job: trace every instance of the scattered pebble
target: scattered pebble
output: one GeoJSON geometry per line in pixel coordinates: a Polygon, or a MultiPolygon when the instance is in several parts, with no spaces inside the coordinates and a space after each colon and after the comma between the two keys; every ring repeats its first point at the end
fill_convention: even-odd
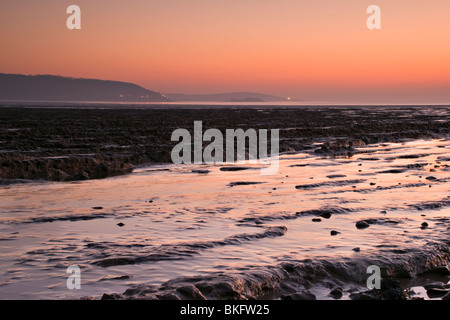
{"type": "Polygon", "coordinates": [[[356,252],[360,252],[360,247],[356,247],[352,249],[352,250],[356,252]]]}
{"type": "Polygon", "coordinates": [[[101,210],[104,208],[99,206],[97,207],[92,207],[92,209],[97,210],[101,210]]]}
{"type": "Polygon", "coordinates": [[[117,226],[122,227],[126,224],[123,223],[121,222],[117,224],[117,226]]]}
{"type": "Polygon", "coordinates": [[[339,299],[342,298],[343,294],[343,289],[341,288],[336,288],[332,290],[332,291],[328,294],[335,299],[339,299]]]}
{"type": "Polygon", "coordinates": [[[312,221],[315,222],[320,222],[323,221],[319,218],[313,218],[312,221]]]}
{"type": "Polygon", "coordinates": [[[331,213],[328,211],[324,212],[319,215],[323,218],[328,219],[332,218],[331,217],[331,213]]]}
{"type": "Polygon", "coordinates": [[[190,172],[194,173],[203,174],[207,174],[211,171],[209,170],[197,169],[199,170],[193,170],[190,172]]]}
{"type": "Polygon", "coordinates": [[[427,222],[423,222],[421,225],[421,229],[424,229],[428,228],[429,224],[427,222]]]}
{"type": "Polygon", "coordinates": [[[340,232],[335,230],[333,230],[330,232],[331,236],[336,236],[334,235],[340,234],[340,232]]]}
{"type": "Polygon", "coordinates": [[[356,228],[359,229],[364,229],[369,227],[370,226],[369,223],[365,222],[367,221],[362,220],[357,222],[356,223],[356,228]]]}

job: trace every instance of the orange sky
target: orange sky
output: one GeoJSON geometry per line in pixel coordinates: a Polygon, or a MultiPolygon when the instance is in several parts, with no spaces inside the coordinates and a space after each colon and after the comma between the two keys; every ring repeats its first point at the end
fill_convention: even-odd
{"type": "Polygon", "coordinates": [[[450,0],[421,1],[413,0],[335,0],[331,1],[315,0],[132,0],[125,1],[87,0],[1,0],[0,5],[0,73],[47,74],[128,81],[165,93],[211,93],[235,91],[251,91],[293,97],[310,101],[343,102],[431,102],[450,103],[450,0]],[[67,30],[66,25],[66,7],[72,4],[80,5],[82,12],[82,30],[67,30]],[[382,15],[382,30],[368,30],[366,26],[366,8],[372,4],[380,5],[382,15]]]}

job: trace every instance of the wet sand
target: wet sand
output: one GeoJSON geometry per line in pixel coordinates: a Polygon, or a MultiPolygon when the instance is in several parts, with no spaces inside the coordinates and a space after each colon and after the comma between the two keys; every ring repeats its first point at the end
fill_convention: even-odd
{"type": "MultiPolygon", "coordinates": [[[[450,223],[450,140],[448,136],[448,108],[425,109],[405,107],[371,109],[367,107],[354,109],[284,110],[237,109],[229,112],[243,112],[251,123],[270,129],[269,118],[280,120],[270,112],[285,114],[286,125],[279,135],[283,139],[293,131],[300,135],[285,140],[299,149],[280,155],[280,172],[273,176],[260,176],[260,164],[188,165],[158,164],[138,166],[128,174],[108,178],[60,182],[40,181],[4,184],[0,189],[0,267],[0,298],[38,299],[42,298],[61,299],[286,299],[449,299],[450,223]],[[66,268],[72,264],[80,265],[82,272],[82,290],[68,290],[66,268]],[[383,278],[380,290],[369,290],[366,286],[369,265],[379,265],[383,278]],[[316,134],[309,137],[303,129],[316,116],[317,126],[321,117],[330,116],[327,128],[310,128],[316,134]],[[314,115],[307,123],[298,115],[296,120],[291,112],[314,115]],[[359,118],[365,125],[350,124],[359,118]],[[391,118],[385,116],[393,111],[398,116],[391,118]],[[378,117],[380,124],[367,120],[378,117]],[[258,112],[265,114],[256,121],[258,112]]],[[[192,118],[186,122],[186,129],[199,117],[195,110],[183,109],[192,118]]],[[[75,114],[83,111],[100,118],[98,112],[108,114],[109,110],[74,110],[75,114]]],[[[93,139],[104,140],[107,135],[91,135],[93,139]]],[[[25,109],[12,108],[9,117],[25,109]]],[[[106,125],[92,129],[109,132],[106,125]]],[[[125,137],[126,127],[117,126],[125,137]]],[[[151,114],[156,110],[136,110],[151,114]]]]}

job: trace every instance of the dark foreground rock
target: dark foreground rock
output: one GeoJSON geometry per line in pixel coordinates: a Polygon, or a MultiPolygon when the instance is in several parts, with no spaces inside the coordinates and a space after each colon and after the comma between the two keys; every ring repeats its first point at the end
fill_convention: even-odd
{"type": "Polygon", "coordinates": [[[407,300],[408,297],[405,291],[400,285],[398,281],[391,279],[381,279],[381,285],[380,289],[374,289],[366,291],[350,294],[350,298],[353,300],[407,300]]]}
{"type": "MultiPolygon", "coordinates": [[[[385,265],[381,256],[374,256],[371,252],[365,255],[362,251],[353,258],[338,262],[334,260],[321,259],[284,262],[278,265],[262,266],[255,266],[208,273],[201,275],[186,277],[180,277],[166,281],[160,285],[136,284],[129,288],[122,294],[110,296],[119,299],[156,299],[165,300],[169,299],[228,300],[278,299],[289,300],[313,300],[317,298],[314,294],[314,286],[331,289],[327,295],[331,299],[341,299],[345,296],[353,300],[402,300],[413,299],[414,295],[407,288],[403,288],[398,280],[408,278],[430,271],[439,266],[447,265],[450,260],[450,248],[446,245],[434,245],[418,254],[412,252],[399,255],[395,253],[391,253],[390,260],[396,257],[394,262],[389,265],[385,265]],[[367,265],[382,265],[380,288],[369,290],[366,286],[368,278],[366,271],[367,265]]],[[[431,283],[427,289],[430,295],[436,295],[443,299],[449,299],[448,285],[443,283],[431,283]]]]}

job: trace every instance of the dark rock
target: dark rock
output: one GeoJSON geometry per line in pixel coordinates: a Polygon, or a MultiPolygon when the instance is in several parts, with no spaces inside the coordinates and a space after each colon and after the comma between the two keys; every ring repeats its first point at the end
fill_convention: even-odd
{"type": "Polygon", "coordinates": [[[385,174],[394,173],[402,173],[406,171],[406,169],[389,169],[391,170],[387,170],[378,172],[379,173],[387,173],[385,174]]]}
{"type": "Polygon", "coordinates": [[[58,181],[67,181],[71,180],[71,179],[70,175],[66,173],[66,172],[59,169],[49,168],[47,170],[47,180],[58,181]]]}
{"type": "Polygon", "coordinates": [[[442,297],[448,294],[450,290],[446,289],[434,288],[430,288],[427,290],[427,294],[429,298],[437,298],[442,297]]]}
{"type": "Polygon", "coordinates": [[[193,285],[187,285],[177,289],[177,292],[183,295],[186,299],[193,300],[206,300],[206,299],[203,295],[198,288],[193,285]]]}
{"type": "Polygon", "coordinates": [[[152,294],[156,292],[157,291],[157,287],[155,286],[143,284],[139,284],[125,290],[124,295],[128,297],[139,296],[144,296],[148,294],[152,294]]]}
{"type": "Polygon", "coordinates": [[[381,282],[381,299],[386,300],[406,300],[407,296],[397,280],[389,279],[382,279],[381,282]]]}
{"type": "Polygon", "coordinates": [[[339,299],[342,298],[343,294],[343,292],[342,288],[336,288],[332,290],[329,294],[329,295],[335,299],[339,299]]]}
{"type": "Polygon", "coordinates": [[[303,291],[305,292],[301,292],[288,295],[282,297],[283,300],[316,300],[316,296],[313,294],[307,291],[303,291]]]}
{"type": "Polygon", "coordinates": [[[429,227],[427,226],[429,226],[427,222],[423,222],[421,225],[421,229],[425,229],[429,227]]]}
{"type": "Polygon", "coordinates": [[[353,300],[380,300],[378,296],[376,296],[373,292],[369,291],[365,292],[357,293],[350,294],[350,299],[353,300]]]}
{"type": "Polygon", "coordinates": [[[239,181],[235,182],[231,182],[227,185],[231,187],[238,186],[252,185],[261,184],[265,182],[254,182],[242,181],[239,181]]]}
{"type": "Polygon", "coordinates": [[[123,298],[123,296],[119,294],[115,293],[111,294],[107,294],[105,292],[101,298],[101,300],[118,300],[123,298]]]}
{"type": "Polygon", "coordinates": [[[81,181],[90,179],[89,174],[86,172],[84,171],[80,173],[73,176],[73,180],[77,181],[81,181]]]}
{"type": "Polygon", "coordinates": [[[172,293],[162,293],[164,294],[159,294],[155,296],[160,300],[169,300],[173,301],[177,300],[181,300],[176,294],[172,293]]]}
{"type": "Polygon", "coordinates": [[[364,220],[362,220],[357,222],[356,223],[356,228],[359,229],[364,229],[369,227],[371,225],[364,220]]]}
{"type": "Polygon", "coordinates": [[[372,182],[369,184],[372,186],[376,185],[376,183],[372,182]]]}
{"type": "Polygon", "coordinates": [[[360,252],[360,248],[358,247],[354,247],[356,248],[351,249],[356,252],[360,252]]]}
{"type": "Polygon", "coordinates": [[[450,270],[449,266],[438,266],[433,268],[426,272],[429,273],[443,275],[450,275],[450,270]]]}
{"type": "Polygon", "coordinates": [[[92,209],[97,210],[101,210],[104,208],[102,207],[92,207],[92,209]]]}
{"type": "Polygon", "coordinates": [[[406,298],[402,288],[398,287],[399,288],[390,288],[382,292],[382,299],[385,300],[405,300],[406,298]]]}
{"type": "Polygon", "coordinates": [[[294,272],[296,268],[294,264],[290,263],[283,263],[282,265],[284,270],[288,272],[288,273],[292,273],[294,272]]]}
{"type": "Polygon", "coordinates": [[[397,157],[400,159],[417,159],[423,157],[429,156],[429,154],[412,154],[408,155],[401,155],[397,157]]]}
{"type": "Polygon", "coordinates": [[[319,218],[313,218],[312,221],[315,222],[320,222],[323,221],[319,218]]]}
{"type": "Polygon", "coordinates": [[[357,293],[351,294],[350,297],[353,300],[407,300],[407,295],[401,287],[398,281],[391,279],[381,279],[381,285],[380,289],[373,289],[368,291],[357,293]]]}
{"type": "Polygon", "coordinates": [[[340,234],[340,232],[335,230],[333,230],[330,232],[331,236],[334,236],[340,234]]]}
{"type": "Polygon", "coordinates": [[[338,178],[342,178],[346,177],[346,175],[340,174],[334,174],[336,175],[331,175],[325,176],[330,179],[338,178]]]}
{"type": "Polygon", "coordinates": [[[213,292],[216,297],[221,299],[232,300],[230,299],[235,300],[240,298],[241,296],[239,289],[240,288],[234,288],[236,287],[232,284],[228,282],[217,282],[219,283],[214,283],[214,288],[213,292]]]}
{"type": "Polygon", "coordinates": [[[327,219],[331,218],[331,213],[327,211],[322,213],[321,212],[320,216],[325,219],[327,219]]]}
{"type": "Polygon", "coordinates": [[[426,177],[426,180],[431,180],[432,181],[437,180],[437,178],[433,176],[430,176],[426,177]]]}
{"type": "Polygon", "coordinates": [[[194,173],[203,174],[207,174],[211,171],[209,170],[197,169],[199,170],[193,170],[190,172],[194,173]]]}
{"type": "Polygon", "coordinates": [[[237,167],[222,167],[221,166],[220,171],[239,171],[251,169],[250,167],[239,167],[235,166],[237,167]]]}
{"type": "Polygon", "coordinates": [[[121,222],[117,224],[117,226],[122,227],[126,224],[123,223],[121,222]]]}
{"type": "Polygon", "coordinates": [[[401,289],[399,281],[390,278],[386,278],[381,280],[381,288],[380,288],[382,291],[393,288],[399,288],[401,289]]]}

